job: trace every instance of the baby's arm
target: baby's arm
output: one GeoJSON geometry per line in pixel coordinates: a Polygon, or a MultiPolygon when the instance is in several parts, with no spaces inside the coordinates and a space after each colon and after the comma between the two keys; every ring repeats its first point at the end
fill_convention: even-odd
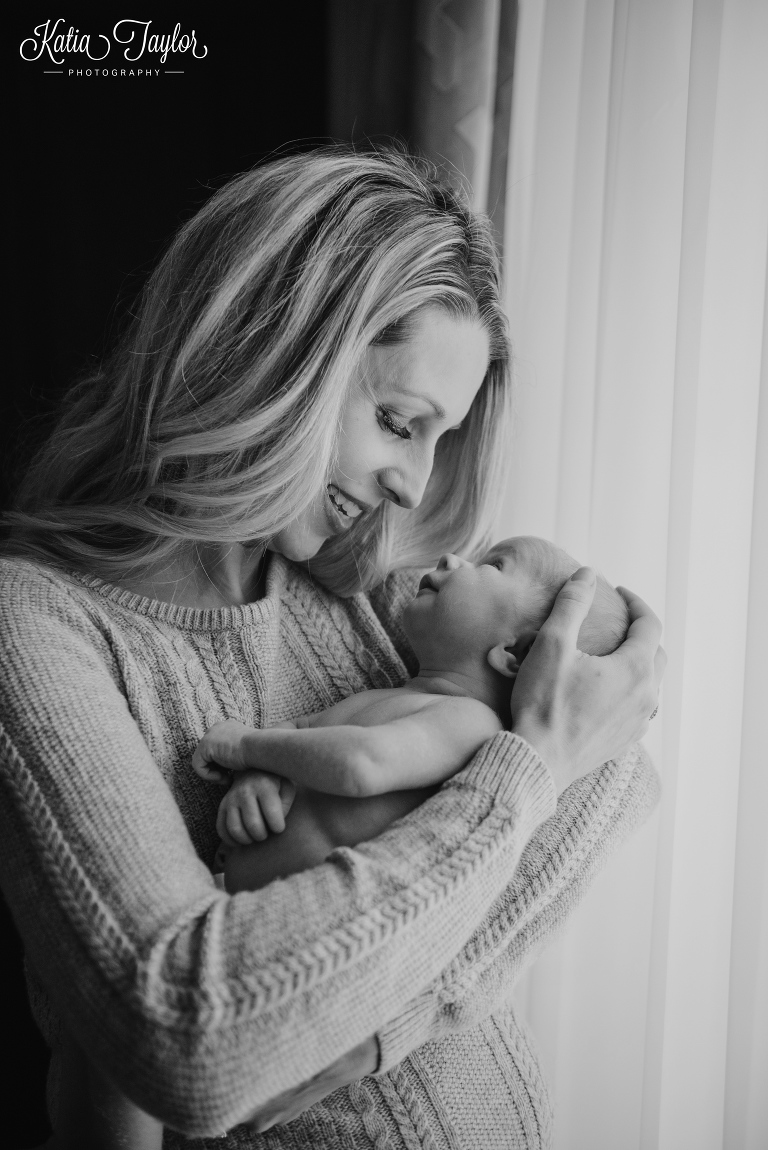
{"type": "Polygon", "coordinates": [[[417,710],[371,726],[344,725],[294,729],[283,728],[252,729],[232,721],[214,726],[197,746],[192,764],[201,775],[210,770],[207,763],[214,762],[231,770],[264,769],[324,793],[353,797],[368,797],[398,790],[428,787],[444,781],[458,771],[487,740],[503,728],[498,718],[487,706],[471,698],[450,696],[428,701],[417,710]]]}

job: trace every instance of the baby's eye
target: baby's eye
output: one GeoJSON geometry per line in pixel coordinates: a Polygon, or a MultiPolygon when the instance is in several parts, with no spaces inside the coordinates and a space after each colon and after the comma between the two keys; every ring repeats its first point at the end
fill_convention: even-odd
{"type": "Polygon", "coordinates": [[[377,413],[377,418],[380,426],[392,434],[404,440],[410,440],[412,437],[412,432],[403,424],[397,422],[392,412],[388,409],[383,407],[379,407],[377,413]]]}

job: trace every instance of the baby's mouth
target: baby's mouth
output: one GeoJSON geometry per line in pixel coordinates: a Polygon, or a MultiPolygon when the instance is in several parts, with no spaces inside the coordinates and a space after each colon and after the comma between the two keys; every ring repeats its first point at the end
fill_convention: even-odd
{"type": "Polygon", "coordinates": [[[334,484],[327,484],[327,492],[330,500],[335,510],[342,516],[348,519],[353,520],[360,516],[365,509],[334,484]]]}

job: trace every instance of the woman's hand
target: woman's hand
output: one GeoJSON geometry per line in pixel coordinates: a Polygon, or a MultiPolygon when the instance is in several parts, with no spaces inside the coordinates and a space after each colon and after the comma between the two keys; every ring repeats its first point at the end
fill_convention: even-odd
{"type": "Polygon", "coordinates": [[[246,1124],[260,1134],[275,1125],[290,1122],[311,1106],[336,1090],[374,1072],[378,1064],[379,1053],[377,1039],[370,1037],[308,1081],[278,1096],[249,1119],[246,1124]]]}
{"type": "Polygon", "coordinates": [[[659,643],[662,623],[639,597],[622,588],[618,589],[629,606],[630,626],[624,643],[612,654],[600,657],[585,654],[576,647],[577,635],[594,598],[595,576],[591,568],[580,568],[563,586],[548,617],[518,671],[511,698],[512,729],[535,747],[552,772],[559,793],[575,779],[622,753],[646,733],[650,716],[657,704],[659,686],[667,658],[659,643]]]}

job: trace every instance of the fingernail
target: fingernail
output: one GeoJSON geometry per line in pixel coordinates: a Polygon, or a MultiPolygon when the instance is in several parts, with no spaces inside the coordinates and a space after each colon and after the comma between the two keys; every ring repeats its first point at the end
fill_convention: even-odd
{"type": "Polygon", "coordinates": [[[596,577],[593,569],[589,567],[580,567],[571,577],[572,581],[583,581],[591,584],[594,582],[596,577]]]}

